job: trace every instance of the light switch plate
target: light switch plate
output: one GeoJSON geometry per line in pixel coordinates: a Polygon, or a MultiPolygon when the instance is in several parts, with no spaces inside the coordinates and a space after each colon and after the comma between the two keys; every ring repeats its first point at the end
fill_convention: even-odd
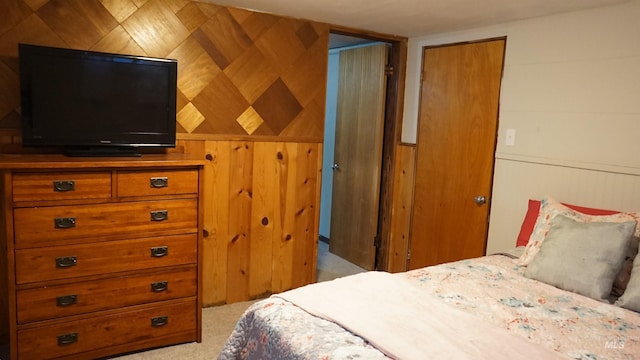
{"type": "Polygon", "coordinates": [[[515,140],[516,130],[514,129],[507,129],[506,132],[505,145],[510,146],[515,146],[515,140]]]}

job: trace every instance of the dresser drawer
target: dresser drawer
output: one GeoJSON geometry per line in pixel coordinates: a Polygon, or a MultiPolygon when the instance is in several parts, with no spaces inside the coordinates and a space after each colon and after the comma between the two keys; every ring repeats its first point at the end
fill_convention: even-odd
{"type": "Polygon", "coordinates": [[[16,282],[20,284],[59,279],[71,279],[83,276],[97,275],[170,266],[193,264],[197,263],[197,234],[192,234],[104,242],[89,244],[70,245],[16,250],[16,282]]]}
{"type": "Polygon", "coordinates": [[[17,308],[18,324],[24,324],[30,322],[117,308],[166,300],[197,296],[197,270],[196,265],[168,271],[157,271],[152,274],[118,277],[60,285],[48,286],[17,291],[17,308]]]}
{"type": "Polygon", "coordinates": [[[111,203],[104,204],[23,208],[14,209],[15,248],[25,248],[39,246],[43,246],[63,240],[67,243],[91,242],[93,238],[103,236],[125,236],[129,234],[139,234],[175,232],[197,232],[197,199],[176,200],[111,203]]]}
{"type": "Polygon", "coordinates": [[[144,171],[121,171],[117,173],[117,196],[122,197],[155,195],[194,194],[198,192],[198,170],[166,170],[144,171]]]}
{"type": "Polygon", "coordinates": [[[197,315],[196,300],[188,300],[160,306],[153,306],[145,307],[135,310],[125,310],[119,313],[99,316],[93,318],[74,321],[61,321],[57,323],[28,329],[18,330],[18,349],[21,359],[36,359],[55,358],[79,354],[86,352],[109,348],[124,344],[130,344],[148,342],[158,338],[170,339],[178,336],[182,339],[189,338],[185,341],[195,341],[197,337],[196,323],[197,315]]]}
{"type": "Polygon", "coordinates": [[[111,197],[111,172],[58,172],[54,173],[13,173],[12,186],[13,199],[15,202],[22,201],[42,201],[59,200],[82,199],[103,199],[111,197]]]}

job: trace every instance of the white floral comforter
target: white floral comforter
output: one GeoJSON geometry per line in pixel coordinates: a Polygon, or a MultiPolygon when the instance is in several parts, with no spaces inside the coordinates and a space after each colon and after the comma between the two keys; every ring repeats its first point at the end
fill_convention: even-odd
{"type": "MultiPolygon", "coordinates": [[[[516,265],[513,259],[503,256],[495,255],[425,268],[395,275],[409,279],[419,287],[429,289],[438,300],[527,339],[532,342],[570,358],[581,359],[640,359],[640,314],[555,288],[521,276],[524,269],[516,265]]],[[[314,317],[287,301],[274,297],[258,302],[251,306],[240,320],[218,359],[379,359],[387,357],[360,337],[331,322],[314,317]]]]}

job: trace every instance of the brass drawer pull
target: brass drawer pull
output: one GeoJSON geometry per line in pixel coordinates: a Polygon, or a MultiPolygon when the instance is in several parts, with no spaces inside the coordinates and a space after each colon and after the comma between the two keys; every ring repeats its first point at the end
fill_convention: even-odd
{"type": "Polygon", "coordinates": [[[56,305],[59,307],[64,307],[76,304],[77,302],[77,295],[73,294],[71,295],[60,296],[56,298],[56,305]]]}
{"type": "Polygon", "coordinates": [[[67,333],[69,334],[65,334],[57,336],[57,342],[59,346],[68,345],[74,343],[78,341],[78,333],[67,333]]]}
{"type": "Polygon", "coordinates": [[[168,282],[166,281],[162,281],[160,282],[155,282],[151,283],[151,291],[154,292],[162,292],[168,290],[168,282]]]}
{"type": "Polygon", "coordinates": [[[150,187],[153,188],[163,188],[168,187],[168,177],[153,177],[151,178],[150,179],[150,187]]]}
{"type": "Polygon", "coordinates": [[[155,221],[156,222],[168,220],[168,210],[159,210],[155,211],[151,211],[150,214],[151,221],[155,221]]]}
{"type": "Polygon", "coordinates": [[[56,180],[58,181],[53,181],[53,188],[54,192],[63,192],[74,191],[75,189],[75,181],[73,180],[56,180]]]}
{"type": "Polygon", "coordinates": [[[151,318],[151,326],[154,327],[159,327],[164,326],[168,324],[168,316],[158,316],[160,317],[155,317],[151,318]]]}
{"type": "Polygon", "coordinates": [[[162,246],[160,247],[152,247],[151,250],[151,257],[163,257],[168,255],[168,246],[162,246]]]}
{"type": "Polygon", "coordinates": [[[56,258],[56,268],[68,268],[77,265],[77,258],[74,256],[70,256],[66,257],[60,257],[56,258]]]}
{"type": "Polygon", "coordinates": [[[60,229],[65,229],[72,228],[76,226],[76,218],[74,217],[68,217],[64,218],[55,218],[54,221],[55,228],[60,229]]]}

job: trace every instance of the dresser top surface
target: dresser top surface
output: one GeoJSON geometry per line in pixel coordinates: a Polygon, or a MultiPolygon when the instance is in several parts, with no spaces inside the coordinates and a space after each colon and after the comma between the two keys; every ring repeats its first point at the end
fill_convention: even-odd
{"type": "Polygon", "coordinates": [[[24,155],[0,154],[0,170],[57,169],[85,169],[116,168],[127,168],[136,167],[140,168],[151,167],[185,167],[190,166],[195,167],[203,165],[206,161],[193,155],[185,154],[145,154],[139,157],[70,157],[62,155],[24,155]]]}

